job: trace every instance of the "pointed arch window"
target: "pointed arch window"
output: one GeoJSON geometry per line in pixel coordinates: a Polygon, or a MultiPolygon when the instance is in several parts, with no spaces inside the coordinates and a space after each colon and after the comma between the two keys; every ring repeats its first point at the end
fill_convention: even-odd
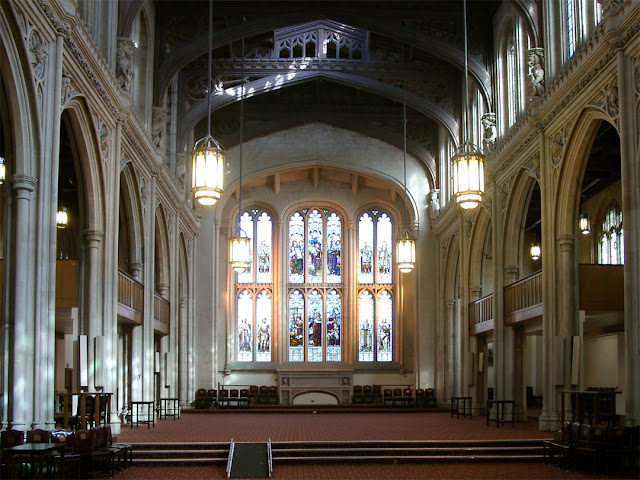
{"type": "Polygon", "coordinates": [[[343,300],[342,295],[342,247],[343,225],[341,216],[335,211],[320,208],[299,209],[289,217],[288,228],[288,283],[289,287],[288,302],[288,319],[289,335],[288,360],[294,362],[329,362],[342,360],[342,343],[341,324],[343,300]]]}
{"type": "Polygon", "coordinates": [[[393,278],[393,261],[392,254],[393,224],[388,214],[382,211],[372,209],[362,213],[358,220],[358,247],[359,251],[358,274],[358,287],[359,291],[358,304],[358,361],[365,362],[389,362],[393,360],[393,292],[392,288],[393,278]]]}
{"type": "Polygon", "coordinates": [[[240,226],[250,240],[251,260],[249,267],[245,272],[236,275],[237,306],[236,310],[237,360],[251,362],[272,362],[272,316],[273,306],[272,293],[273,289],[272,262],[273,224],[270,214],[260,209],[252,209],[243,212],[240,216],[240,226]]]}
{"type": "Polygon", "coordinates": [[[601,225],[601,230],[599,238],[599,264],[624,264],[624,237],[622,213],[617,203],[612,201],[605,215],[601,225]]]}

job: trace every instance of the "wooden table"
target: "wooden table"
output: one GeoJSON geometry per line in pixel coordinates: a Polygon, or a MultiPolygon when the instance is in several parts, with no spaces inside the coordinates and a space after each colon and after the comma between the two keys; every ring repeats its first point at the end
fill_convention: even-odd
{"type": "Polygon", "coordinates": [[[141,424],[147,424],[149,430],[150,426],[155,426],[155,420],[154,401],[133,401],[130,403],[131,417],[131,429],[133,428],[134,422],[137,427],[141,424]],[[140,407],[143,407],[146,406],[147,410],[146,414],[147,416],[146,420],[140,420],[140,407]],[[135,410],[135,416],[134,413],[134,408],[135,410]]]}
{"type": "Polygon", "coordinates": [[[472,412],[471,408],[472,404],[472,397],[468,396],[451,396],[451,418],[455,413],[457,420],[461,414],[465,419],[467,415],[467,402],[468,404],[468,412],[469,418],[472,418],[472,412]],[[460,405],[462,402],[462,411],[460,405]]]}
{"type": "Polygon", "coordinates": [[[29,463],[31,472],[31,478],[35,478],[35,464],[37,463],[39,476],[42,476],[42,467],[45,462],[47,463],[47,471],[53,478],[52,457],[54,452],[60,451],[62,466],[62,471],[64,467],[64,445],[57,443],[27,443],[6,448],[2,450],[3,457],[7,457],[8,478],[16,478],[15,463],[29,463]],[[28,456],[28,461],[23,460],[28,456]]]}
{"type": "Polygon", "coordinates": [[[488,407],[487,412],[486,425],[488,425],[490,421],[496,421],[496,427],[498,427],[502,424],[510,422],[512,423],[512,427],[515,427],[515,400],[492,400],[493,405],[495,405],[496,411],[495,409],[496,414],[495,419],[490,419],[490,410],[488,407]],[[504,420],[505,406],[511,405],[511,420],[504,420]]]}
{"type": "Polygon", "coordinates": [[[164,418],[173,417],[175,421],[175,419],[180,417],[179,398],[160,398],[160,419],[164,418]],[[170,409],[172,413],[168,413],[170,409]]]}

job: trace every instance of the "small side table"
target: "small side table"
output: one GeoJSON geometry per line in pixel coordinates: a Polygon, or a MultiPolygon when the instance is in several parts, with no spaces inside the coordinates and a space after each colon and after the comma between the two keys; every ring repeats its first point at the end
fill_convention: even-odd
{"type": "Polygon", "coordinates": [[[468,396],[458,396],[456,397],[451,397],[451,418],[455,413],[457,420],[461,415],[465,419],[467,415],[472,419],[472,409],[471,411],[472,403],[472,397],[468,396]],[[468,403],[468,408],[466,407],[468,403]]]}
{"type": "Polygon", "coordinates": [[[180,418],[179,398],[160,398],[160,419],[171,417],[175,420],[176,418],[180,418]]]}
{"type": "MultiPolygon", "coordinates": [[[[147,424],[148,428],[155,426],[155,422],[154,401],[131,401],[131,413],[132,417],[131,422],[131,430],[135,422],[136,427],[140,424],[147,424]],[[144,407],[145,405],[147,410],[146,415],[146,420],[140,420],[140,407],[144,407]]],[[[144,409],[142,414],[144,415],[144,409]]]]}
{"type": "Polygon", "coordinates": [[[31,467],[31,478],[35,478],[36,469],[35,466],[38,465],[38,477],[43,477],[43,464],[47,463],[47,470],[50,474],[53,470],[53,457],[54,452],[59,451],[61,456],[62,470],[64,472],[64,445],[55,443],[28,443],[2,449],[3,455],[7,457],[7,464],[8,476],[13,478],[12,475],[17,475],[17,463],[25,461],[21,459],[18,462],[17,458],[27,455],[30,458],[28,462],[31,467]]]}
{"type": "Polygon", "coordinates": [[[496,421],[496,427],[498,427],[502,424],[507,423],[511,423],[513,428],[515,425],[515,400],[492,400],[493,404],[495,407],[495,418],[490,418],[490,409],[488,408],[487,412],[487,416],[486,423],[488,427],[490,421],[496,421]],[[505,406],[511,405],[511,420],[504,420],[505,410],[505,406]]]}

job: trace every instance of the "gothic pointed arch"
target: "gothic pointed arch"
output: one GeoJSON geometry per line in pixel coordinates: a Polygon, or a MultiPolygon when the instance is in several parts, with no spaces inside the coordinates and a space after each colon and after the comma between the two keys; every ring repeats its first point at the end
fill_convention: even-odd
{"type": "Polygon", "coordinates": [[[134,167],[131,163],[127,163],[120,174],[119,213],[119,249],[118,253],[119,259],[119,267],[137,279],[142,268],[142,253],[144,233],[144,223],[142,219],[140,192],[138,185],[139,180],[134,167]]]}

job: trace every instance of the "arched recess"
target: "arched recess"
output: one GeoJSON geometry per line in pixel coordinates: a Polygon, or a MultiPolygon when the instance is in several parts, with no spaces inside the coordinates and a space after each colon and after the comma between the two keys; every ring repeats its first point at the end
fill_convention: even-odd
{"type": "Polygon", "coordinates": [[[182,302],[189,298],[190,282],[187,244],[183,233],[180,233],[179,238],[179,248],[178,252],[179,256],[178,281],[178,299],[182,302]]]}
{"type": "Polygon", "coordinates": [[[451,234],[449,238],[441,242],[442,248],[446,249],[446,257],[443,263],[443,298],[441,299],[443,311],[437,329],[438,333],[437,352],[438,377],[436,381],[437,385],[436,393],[438,397],[438,403],[446,404],[450,397],[457,395],[459,388],[459,369],[455,366],[460,364],[460,333],[458,329],[460,313],[460,242],[457,234],[451,234]]]}
{"type": "Polygon", "coordinates": [[[169,234],[165,211],[161,204],[156,210],[155,227],[155,260],[154,289],[158,293],[167,299],[170,283],[170,265],[169,234]]]}
{"type": "MultiPolygon", "coordinates": [[[[472,235],[469,243],[470,247],[468,273],[469,271],[469,285],[472,289],[478,287],[477,297],[481,297],[493,291],[493,285],[484,285],[483,280],[486,276],[483,271],[488,265],[486,261],[488,255],[492,253],[491,251],[486,252],[487,236],[491,236],[491,217],[485,208],[479,208],[473,227],[472,235]]],[[[492,267],[492,262],[488,262],[492,267]]],[[[469,298],[473,301],[475,298],[469,298]]]]}
{"type": "Polygon", "coordinates": [[[153,73],[154,55],[154,14],[152,2],[145,2],[139,10],[132,26],[131,39],[136,45],[134,53],[134,66],[135,72],[131,94],[132,98],[133,107],[144,126],[149,128],[151,124],[151,114],[153,94],[152,82],[154,77],[153,73]]]}
{"type": "Polygon", "coordinates": [[[144,233],[144,224],[142,220],[142,214],[137,175],[132,164],[128,163],[120,174],[119,224],[118,267],[126,272],[139,282],[142,269],[142,253],[144,233]]]}
{"type": "MultiPolygon", "coordinates": [[[[516,278],[521,275],[523,258],[528,253],[524,251],[524,238],[526,225],[527,213],[531,197],[533,186],[533,182],[538,182],[529,170],[523,169],[515,176],[507,204],[505,215],[503,234],[503,239],[494,239],[494,242],[500,242],[502,246],[501,250],[503,253],[503,264],[507,270],[511,270],[516,278]],[[516,267],[515,272],[513,267],[516,267]]],[[[504,275],[504,272],[495,272],[495,274],[500,274],[504,275]]]]}

